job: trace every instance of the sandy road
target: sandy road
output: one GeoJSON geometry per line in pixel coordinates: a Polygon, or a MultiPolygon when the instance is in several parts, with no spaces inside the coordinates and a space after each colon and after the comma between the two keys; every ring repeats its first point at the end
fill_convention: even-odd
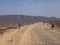
{"type": "Polygon", "coordinates": [[[1,36],[0,41],[0,45],[18,45],[19,42],[24,35],[27,31],[28,30],[29,30],[35,26],[33,25],[34,26],[30,25],[26,25],[26,26],[21,27],[21,29],[12,29],[8,32],[5,32],[4,35],[1,36]],[[13,39],[13,42],[11,42],[11,39],[13,39]]]}
{"type": "Polygon", "coordinates": [[[20,29],[14,29],[14,30],[4,34],[2,37],[1,39],[0,37],[0,45],[60,45],[60,32],[53,30],[55,29],[51,30],[49,25],[41,23],[36,23],[34,24],[24,26],[20,29]],[[11,41],[12,38],[13,41],[11,41]]]}
{"type": "MultiPolygon", "coordinates": [[[[32,36],[34,33],[36,37],[37,35],[37,37],[39,40],[40,41],[36,40],[36,45],[60,45],[60,35],[59,37],[60,33],[60,32],[57,32],[53,29],[52,31],[48,25],[48,28],[45,24],[45,26],[39,26],[42,24],[38,23],[35,29],[35,26],[32,31],[32,36]],[[43,43],[38,43],[38,42],[42,42],[43,43]],[[44,27],[45,27],[45,28],[44,29],[44,27]]],[[[34,36],[34,38],[35,38],[35,37],[34,36]]],[[[35,45],[35,44],[34,43],[34,45],[35,45]]]]}
{"type": "Polygon", "coordinates": [[[60,45],[60,35],[59,37],[60,33],[60,32],[56,32],[54,29],[52,30],[51,31],[50,26],[47,26],[43,24],[37,23],[38,24],[31,29],[32,30],[27,30],[24,34],[24,35],[21,40],[23,41],[20,41],[19,45],[60,45]],[[44,26],[43,27],[43,25],[44,25],[44,26]]]}

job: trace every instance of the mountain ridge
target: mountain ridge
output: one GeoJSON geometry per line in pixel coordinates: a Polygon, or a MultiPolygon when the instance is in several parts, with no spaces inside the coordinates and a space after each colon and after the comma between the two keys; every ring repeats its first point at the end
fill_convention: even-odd
{"type": "Polygon", "coordinates": [[[39,16],[34,16],[22,15],[0,15],[0,24],[16,24],[20,22],[22,24],[26,24],[38,22],[44,22],[51,21],[60,20],[60,18],[51,17],[47,18],[49,17],[39,16]]]}

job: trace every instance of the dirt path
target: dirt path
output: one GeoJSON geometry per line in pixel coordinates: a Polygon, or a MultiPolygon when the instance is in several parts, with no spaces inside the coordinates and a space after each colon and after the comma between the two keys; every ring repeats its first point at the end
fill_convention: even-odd
{"type": "Polygon", "coordinates": [[[43,27],[43,24],[37,23],[38,24],[31,29],[32,30],[27,30],[24,34],[24,35],[21,40],[23,41],[20,41],[19,45],[60,45],[60,35],[59,37],[60,33],[60,32],[56,32],[56,31],[50,29],[50,26],[49,26],[44,25],[43,27]]]}
{"type": "Polygon", "coordinates": [[[9,32],[4,34],[0,40],[0,45],[60,45],[60,32],[53,30],[55,29],[51,30],[49,25],[41,23],[36,23],[34,24],[24,26],[20,29],[14,29],[13,31],[13,29],[9,32]]]}
{"type": "Polygon", "coordinates": [[[20,28],[22,29],[12,29],[12,30],[8,32],[4,32],[6,33],[1,37],[3,38],[0,38],[0,44],[3,45],[18,45],[18,44],[20,41],[23,36],[24,38],[24,34],[28,31],[26,30],[29,30],[34,27],[31,25],[27,25],[22,27],[20,28]],[[14,41],[11,41],[12,40],[14,41]]]}

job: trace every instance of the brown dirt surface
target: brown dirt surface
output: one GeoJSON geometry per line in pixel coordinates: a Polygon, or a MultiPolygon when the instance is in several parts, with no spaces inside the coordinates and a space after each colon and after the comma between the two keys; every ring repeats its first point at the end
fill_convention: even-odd
{"type": "Polygon", "coordinates": [[[18,29],[11,29],[3,34],[4,35],[0,35],[0,45],[60,45],[60,32],[55,30],[59,30],[55,28],[51,30],[50,24],[44,23],[46,24],[44,24],[40,22],[41,23],[37,23],[23,26],[22,28],[21,26],[21,29],[16,28],[18,29]]]}

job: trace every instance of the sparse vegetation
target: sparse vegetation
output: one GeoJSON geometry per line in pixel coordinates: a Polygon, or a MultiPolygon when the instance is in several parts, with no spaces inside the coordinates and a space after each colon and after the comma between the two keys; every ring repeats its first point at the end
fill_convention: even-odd
{"type": "Polygon", "coordinates": [[[59,26],[60,28],[60,21],[55,21],[56,26],[59,26]]]}
{"type": "Polygon", "coordinates": [[[5,24],[1,24],[0,27],[0,34],[2,34],[6,31],[12,29],[16,29],[18,27],[14,26],[11,26],[11,23],[10,26],[5,24]]]}

